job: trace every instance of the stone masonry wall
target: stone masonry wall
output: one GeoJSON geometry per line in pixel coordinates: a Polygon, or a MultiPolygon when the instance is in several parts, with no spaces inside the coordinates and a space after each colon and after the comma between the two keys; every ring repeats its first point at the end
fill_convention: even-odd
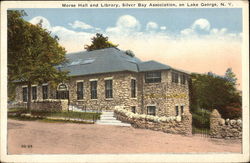
{"type": "Polygon", "coordinates": [[[210,116],[210,136],[214,138],[218,138],[233,139],[242,139],[242,122],[239,118],[239,120],[228,120],[230,119],[224,120],[216,109],[214,110],[213,110],[210,116]]]}
{"type": "MultiPolygon", "coordinates": [[[[179,82],[177,83],[172,82],[172,70],[169,70],[167,76],[167,89],[166,87],[167,100],[166,105],[167,115],[171,116],[176,115],[175,106],[177,105],[179,108],[179,115],[180,113],[180,107],[183,106],[184,106],[184,113],[188,114],[190,112],[189,105],[189,91],[188,78],[185,84],[181,84],[180,81],[180,75],[184,74],[183,73],[177,72],[179,75],[179,82]]],[[[187,75],[186,77],[188,77],[187,75]]]]}
{"type": "Polygon", "coordinates": [[[70,103],[76,104],[76,105],[80,106],[84,106],[88,109],[97,110],[113,110],[116,105],[134,106],[138,107],[138,98],[131,98],[131,80],[132,78],[137,80],[137,76],[135,73],[127,72],[121,72],[119,73],[111,73],[92,75],[76,77],[70,79],[69,86],[70,103]],[[113,85],[113,98],[108,98],[108,100],[105,96],[105,79],[112,79],[113,85]],[[91,99],[90,86],[90,80],[94,79],[98,80],[97,81],[97,99],[91,99]],[[84,96],[82,100],[77,100],[77,93],[76,95],[77,87],[77,82],[80,82],[78,81],[82,81],[84,86],[84,96]]]}
{"type": "Polygon", "coordinates": [[[41,101],[37,100],[31,103],[31,109],[34,110],[52,111],[67,111],[68,109],[68,100],[45,100],[41,101]]]}
{"type": "MultiPolygon", "coordinates": [[[[179,114],[180,112],[180,106],[183,105],[185,113],[189,114],[189,99],[188,82],[184,85],[179,83],[172,83],[171,70],[161,70],[161,83],[145,83],[145,73],[122,72],[118,72],[101,74],[89,75],[74,77],[70,78],[69,82],[65,83],[69,90],[69,94],[70,104],[81,106],[89,110],[114,110],[115,106],[120,105],[127,106],[124,108],[131,111],[133,105],[136,109],[136,113],[147,114],[147,106],[156,106],[156,116],[176,116],[175,107],[177,104],[179,107],[179,114]],[[105,79],[112,79],[113,83],[113,98],[105,99],[105,79]],[[91,99],[90,88],[90,80],[94,80],[92,79],[97,80],[97,99],[91,99]],[[83,82],[84,88],[84,96],[82,100],[77,100],[77,82],[81,82],[79,81],[83,82]],[[131,98],[131,79],[136,79],[136,98],[131,98]]],[[[16,102],[22,102],[22,87],[23,85],[19,85],[16,90],[16,102]]],[[[48,92],[49,99],[56,99],[56,90],[51,88],[48,84],[48,92]]],[[[42,101],[42,85],[37,85],[37,99],[42,101]]]]}
{"type": "Polygon", "coordinates": [[[146,83],[145,80],[145,73],[141,73],[140,75],[142,85],[143,101],[142,107],[143,109],[142,113],[147,114],[147,106],[155,106],[156,108],[156,115],[158,116],[162,116],[167,115],[166,104],[167,102],[166,95],[167,75],[167,71],[162,71],[161,74],[161,82],[157,83],[146,83]]]}
{"type": "MultiPolygon", "coordinates": [[[[16,88],[16,94],[15,101],[19,103],[23,103],[23,87],[27,87],[27,85],[23,84],[18,84],[16,88]]],[[[37,88],[37,100],[43,100],[42,93],[42,85],[33,85],[31,86],[36,86],[37,88]]],[[[48,85],[48,99],[55,99],[56,95],[54,94],[54,90],[49,86],[51,85],[48,85]]],[[[32,92],[31,93],[32,95],[32,92]]]]}
{"type": "Polygon", "coordinates": [[[117,119],[124,122],[129,123],[134,127],[139,128],[149,129],[158,131],[162,131],[167,133],[178,134],[191,135],[192,133],[192,116],[189,112],[189,114],[183,114],[182,116],[174,117],[175,116],[168,117],[162,116],[162,117],[146,115],[144,114],[135,114],[131,112],[124,108],[124,106],[116,106],[114,112],[117,119]]]}
{"type": "MultiPolygon", "coordinates": [[[[145,73],[141,73],[140,76],[139,82],[141,83],[142,88],[138,88],[140,92],[144,95],[141,96],[142,100],[141,106],[142,110],[143,113],[146,114],[147,106],[153,105],[156,106],[156,115],[159,116],[176,116],[175,106],[177,105],[179,109],[179,114],[180,112],[180,107],[184,105],[184,113],[189,113],[189,94],[188,81],[186,81],[186,84],[181,84],[180,81],[180,75],[179,78],[179,83],[173,83],[172,81],[172,77],[171,70],[168,71],[164,70],[166,71],[161,71],[161,78],[162,78],[160,83],[145,83],[144,78],[145,73]]],[[[184,74],[182,73],[178,72],[180,73],[178,74],[184,74]]]]}

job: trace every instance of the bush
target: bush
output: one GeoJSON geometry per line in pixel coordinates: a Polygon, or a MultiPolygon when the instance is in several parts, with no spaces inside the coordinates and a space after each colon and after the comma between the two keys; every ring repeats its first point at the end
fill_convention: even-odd
{"type": "Polygon", "coordinates": [[[211,112],[209,110],[203,109],[195,109],[197,110],[193,111],[193,113],[201,116],[207,116],[205,117],[210,116],[211,112]]]}
{"type": "Polygon", "coordinates": [[[193,114],[192,117],[193,117],[192,122],[193,126],[197,128],[210,128],[210,116],[201,116],[197,114],[193,114]]]}
{"type": "Polygon", "coordinates": [[[226,119],[230,118],[228,119],[238,119],[242,117],[242,109],[239,107],[235,105],[230,105],[232,106],[226,106],[225,109],[221,110],[219,110],[220,114],[221,114],[222,118],[226,119]]]}
{"type": "Polygon", "coordinates": [[[24,113],[27,113],[27,109],[23,107],[14,107],[16,108],[12,108],[8,109],[8,117],[11,116],[16,115],[14,116],[19,116],[24,113]]]}
{"type": "MultiPolygon", "coordinates": [[[[58,117],[71,118],[91,120],[94,119],[100,119],[100,117],[101,113],[89,112],[83,112],[65,111],[55,111],[37,110],[31,110],[31,115],[33,116],[50,117],[58,117]]],[[[8,111],[8,116],[11,117],[19,117],[24,113],[28,113],[26,108],[14,108],[9,110],[8,111]]]]}
{"type": "Polygon", "coordinates": [[[210,127],[210,116],[211,112],[207,110],[203,109],[196,109],[192,114],[192,125],[197,128],[205,128],[209,129],[210,127]]]}

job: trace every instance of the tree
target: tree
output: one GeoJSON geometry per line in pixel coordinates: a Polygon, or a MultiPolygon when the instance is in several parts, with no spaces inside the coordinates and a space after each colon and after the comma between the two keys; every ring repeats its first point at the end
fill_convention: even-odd
{"type": "Polygon", "coordinates": [[[98,33],[96,33],[96,37],[95,35],[92,39],[91,37],[92,43],[91,45],[85,45],[84,47],[87,51],[91,51],[105,48],[113,47],[117,47],[118,45],[111,43],[113,42],[108,41],[108,37],[104,37],[102,34],[98,33]]]}
{"type": "Polygon", "coordinates": [[[230,84],[234,86],[236,86],[237,82],[236,84],[237,79],[235,74],[233,73],[232,68],[228,68],[226,71],[224,76],[225,78],[228,82],[228,84],[230,84]]]}
{"type": "Polygon", "coordinates": [[[191,103],[191,109],[193,112],[199,108],[202,108],[210,111],[215,108],[221,113],[224,118],[225,118],[236,117],[232,115],[231,116],[230,111],[229,111],[232,107],[234,112],[240,110],[235,108],[241,108],[241,97],[236,89],[235,84],[231,83],[232,84],[228,84],[228,80],[225,77],[219,76],[213,73],[209,72],[208,74],[197,74],[195,73],[191,74],[192,82],[190,89],[191,87],[191,99],[190,97],[191,103]]]}
{"type": "Polygon", "coordinates": [[[61,81],[66,80],[68,72],[59,70],[55,67],[65,62],[66,62],[65,54],[66,52],[64,48],[59,45],[58,41],[58,37],[51,37],[50,32],[45,29],[41,28],[41,23],[35,25],[31,24],[22,18],[27,14],[23,11],[9,10],[7,14],[8,18],[8,82],[19,81],[17,82],[22,82],[28,85],[28,97],[27,108],[30,112],[31,98],[31,85],[35,83],[40,84],[46,82],[50,82],[52,86],[54,86],[61,81]]]}
{"type": "Polygon", "coordinates": [[[131,50],[126,50],[125,52],[128,56],[133,57],[135,57],[135,55],[133,51],[131,50]]]}

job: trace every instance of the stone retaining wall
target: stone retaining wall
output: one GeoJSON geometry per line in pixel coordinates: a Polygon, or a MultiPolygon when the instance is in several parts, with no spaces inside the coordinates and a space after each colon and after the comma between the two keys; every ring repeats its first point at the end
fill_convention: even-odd
{"type": "Polygon", "coordinates": [[[211,113],[210,120],[210,136],[214,138],[218,138],[233,139],[241,139],[242,137],[242,122],[240,119],[236,120],[228,120],[230,119],[224,120],[216,109],[211,113]]]}
{"type": "Polygon", "coordinates": [[[162,131],[167,133],[178,134],[191,135],[192,133],[192,115],[187,113],[186,113],[181,116],[173,117],[175,116],[167,117],[163,116],[161,117],[148,115],[142,114],[135,114],[127,110],[123,107],[119,106],[116,106],[114,111],[115,115],[116,118],[121,121],[124,122],[130,123],[133,127],[140,128],[149,129],[158,131],[162,131]]]}
{"type": "Polygon", "coordinates": [[[31,104],[31,109],[34,110],[53,111],[64,111],[68,110],[68,100],[41,100],[43,101],[36,100],[38,101],[33,101],[31,104]]]}

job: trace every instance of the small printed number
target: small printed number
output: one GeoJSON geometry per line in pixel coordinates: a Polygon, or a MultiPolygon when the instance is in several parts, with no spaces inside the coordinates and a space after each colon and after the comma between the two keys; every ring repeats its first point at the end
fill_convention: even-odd
{"type": "Polygon", "coordinates": [[[32,148],[32,145],[21,145],[21,148],[32,148]]]}

